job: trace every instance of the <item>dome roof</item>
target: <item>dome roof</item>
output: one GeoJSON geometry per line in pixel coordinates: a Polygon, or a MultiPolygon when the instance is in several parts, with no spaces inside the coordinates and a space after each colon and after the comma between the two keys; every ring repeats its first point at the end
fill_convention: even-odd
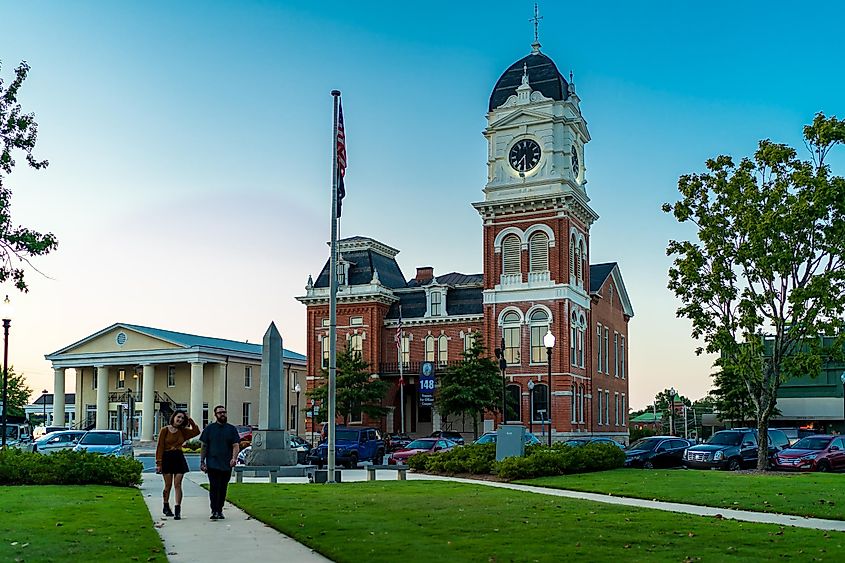
{"type": "Polygon", "coordinates": [[[556,100],[565,100],[568,95],[568,83],[561,74],[552,60],[547,56],[539,51],[535,51],[514,63],[501,75],[493,89],[489,103],[489,110],[491,111],[505,103],[510,95],[516,95],[516,89],[521,83],[524,65],[527,65],[529,81],[532,90],[539,91],[546,97],[556,100]]]}

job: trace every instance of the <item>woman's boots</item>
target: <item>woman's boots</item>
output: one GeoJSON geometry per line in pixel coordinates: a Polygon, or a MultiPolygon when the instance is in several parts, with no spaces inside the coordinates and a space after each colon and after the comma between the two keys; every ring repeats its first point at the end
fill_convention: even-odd
{"type": "Polygon", "coordinates": [[[174,520],[180,520],[181,518],[181,506],[179,505],[175,505],[175,511],[174,520]]]}
{"type": "MultiPolygon", "coordinates": [[[[163,506],[163,510],[162,512],[164,516],[173,517],[174,513],[172,512],[168,502],[164,502],[163,506]]],[[[179,508],[178,504],[177,507],[177,513],[179,509],[179,508]]]]}

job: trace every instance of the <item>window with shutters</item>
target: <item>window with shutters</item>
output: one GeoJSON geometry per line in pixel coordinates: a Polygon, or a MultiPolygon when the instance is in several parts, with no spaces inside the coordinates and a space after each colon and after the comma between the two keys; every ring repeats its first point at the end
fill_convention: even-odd
{"type": "Polygon", "coordinates": [[[530,237],[529,242],[529,250],[530,272],[539,272],[548,271],[549,267],[549,240],[547,234],[543,232],[537,232],[530,237]]]}
{"type": "Polygon", "coordinates": [[[521,243],[520,238],[516,235],[513,234],[506,236],[502,244],[503,274],[517,274],[521,273],[521,243]]]}
{"type": "Polygon", "coordinates": [[[425,338],[425,361],[431,362],[435,361],[435,340],[433,336],[430,335],[425,338]]]}
{"type": "Polygon", "coordinates": [[[446,335],[441,335],[438,340],[438,361],[439,365],[443,366],[447,365],[448,361],[448,339],[446,335]]]}

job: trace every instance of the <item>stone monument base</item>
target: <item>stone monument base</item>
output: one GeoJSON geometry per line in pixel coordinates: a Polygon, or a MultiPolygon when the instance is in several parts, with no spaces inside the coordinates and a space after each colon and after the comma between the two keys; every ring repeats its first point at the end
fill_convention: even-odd
{"type": "Polygon", "coordinates": [[[246,466],[292,466],[297,464],[297,451],[290,449],[290,432],[282,430],[253,430],[252,447],[246,459],[246,466]]]}

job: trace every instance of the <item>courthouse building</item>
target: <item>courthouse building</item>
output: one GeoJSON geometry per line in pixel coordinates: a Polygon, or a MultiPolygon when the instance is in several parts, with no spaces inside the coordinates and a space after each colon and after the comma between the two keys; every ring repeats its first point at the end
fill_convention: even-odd
{"type": "MultiPolygon", "coordinates": [[[[46,356],[54,368],[53,420],[60,420],[65,410],[65,382],[69,369],[74,372],[76,388],[73,425],[80,428],[119,429],[143,440],[151,440],[176,409],[186,410],[193,419],[204,426],[209,422],[209,406],[227,405],[229,422],[238,425],[254,425],[258,423],[262,345],[195,335],[122,323],[117,323],[46,356]]],[[[304,415],[295,411],[296,395],[293,389],[296,383],[305,388],[305,356],[283,349],[283,364],[289,380],[289,428],[303,429],[304,415]]]]}
{"type": "MultiPolygon", "coordinates": [[[[416,385],[422,362],[433,362],[439,372],[458,361],[473,338],[480,338],[489,354],[504,341],[506,392],[515,408],[507,410],[506,419],[535,429],[547,428],[549,411],[553,437],[557,440],[588,434],[605,435],[627,441],[629,321],[634,313],[617,263],[590,264],[591,226],[600,217],[591,206],[587,190],[586,145],[591,140],[572,78],[567,80],[535,41],[531,53],[512,64],[494,85],[489,100],[486,129],[488,178],[481,201],[472,204],[482,218],[482,274],[446,273],[438,276],[432,266],[419,267],[409,281],[396,263],[397,248],[361,235],[339,241],[337,326],[339,350],[347,346],[359,351],[374,373],[393,384],[384,404],[391,410],[385,421],[368,421],[359,417],[354,423],[373,423],[390,432],[400,429],[399,362],[404,366],[405,429],[420,435],[440,427],[436,407],[422,406],[416,385]],[[557,338],[552,357],[552,405],[548,404],[547,354],[542,339],[548,330],[557,338]],[[403,334],[400,351],[394,341],[401,308],[403,334]]],[[[329,260],[315,279],[309,276],[305,295],[297,297],[306,307],[308,385],[314,387],[328,363],[329,299],[329,260]]],[[[437,231],[446,240],[448,228],[437,231]]],[[[436,264],[436,255],[425,260],[436,264]]]]}

